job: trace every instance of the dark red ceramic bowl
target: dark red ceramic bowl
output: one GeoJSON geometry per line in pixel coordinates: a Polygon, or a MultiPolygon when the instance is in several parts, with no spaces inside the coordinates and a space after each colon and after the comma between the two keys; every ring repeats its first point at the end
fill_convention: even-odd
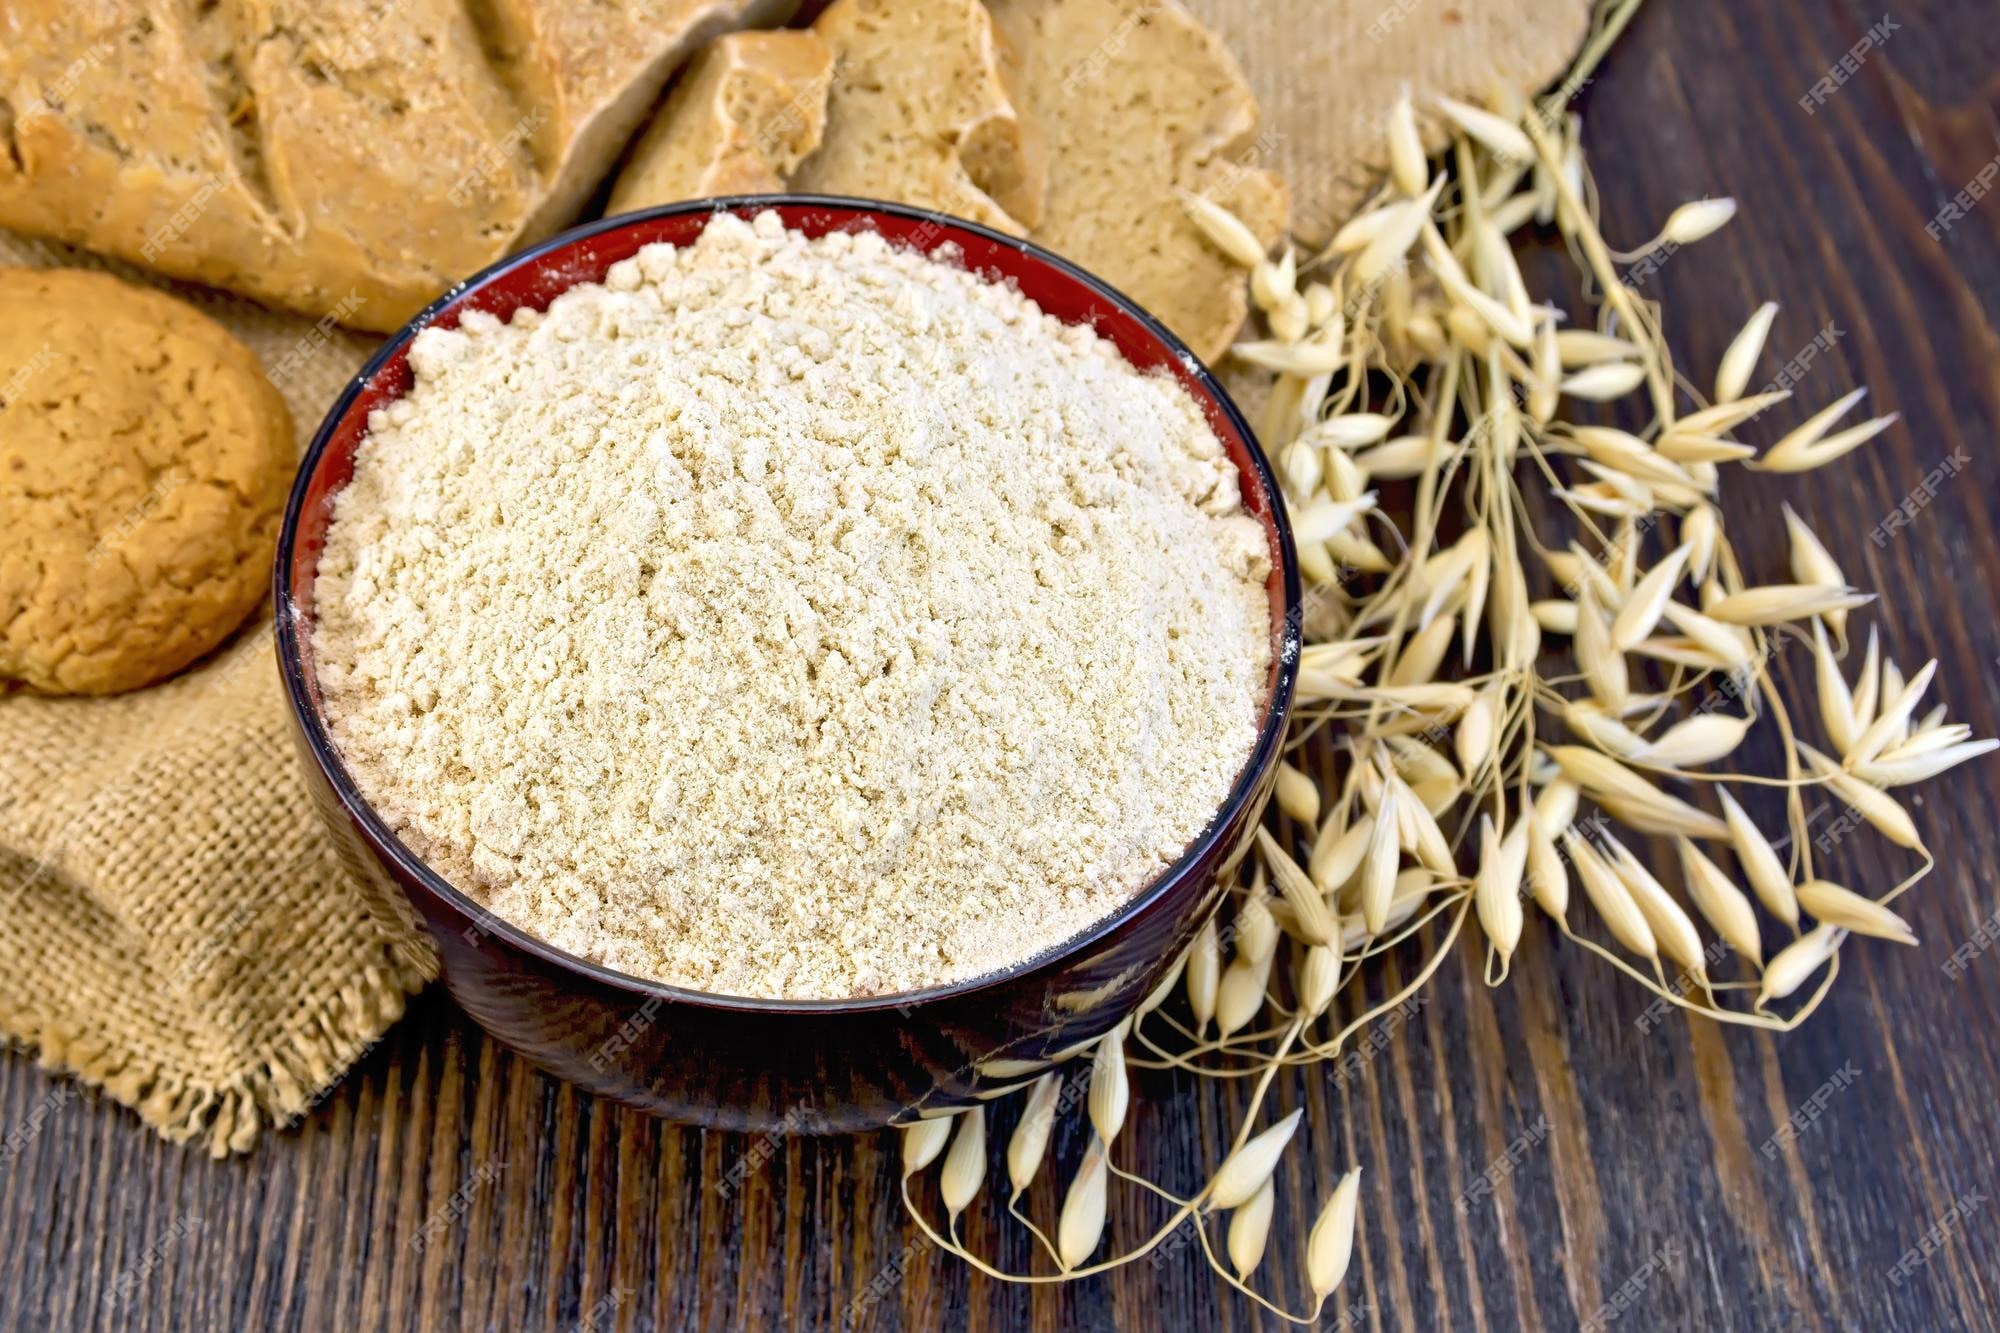
{"type": "Polygon", "coordinates": [[[310,784],[350,868],[385,902],[410,904],[439,944],[448,991],[485,1030],[551,1072],[591,1091],[674,1119],[733,1129],[831,1131],[875,1126],[959,1105],[1017,1083],[1103,1033],[1139,1002],[1191,936],[1243,855],[1273,782],[1296,672],[1301,584],[1270,467],[1238,411],[1202,364],[1159,323],[1105,283],[1035,246],[968,223],[905,207],[838,198],[769,196],[688,203],[587,224],[495,265],[439,300],[388,341],[332,408],[311,444],[287,507],[275,568],[278,658],[310,784]],[[718,211],[747,215],[769,209],[808,235],[869,229],[926,252],[954,246],[971,269],[1011,281],[1058,319],[1092,326],[1141,369],[1163,368],[1197,398],[1241,472],[1247,508],[1264,524],[1271,550],[1272,669],[1257,744],[1214,822],[1170,868],[1119,912],[1048,953],[978,979],[922,991],[837,1001],[774,1001],[703,993],[650,982],[571,956],[488,914],[405,847],[359,793],[326,732],[311,648],[316,574],[334,496],[348,481],[369,414],[405,393],[413,382],[406,351],[424,326],[452,327],[471,309],[506,318],[522,305],[542,309],[572,285],[602,279],[609,266],[652,242],[691,243],[718,211]]]}

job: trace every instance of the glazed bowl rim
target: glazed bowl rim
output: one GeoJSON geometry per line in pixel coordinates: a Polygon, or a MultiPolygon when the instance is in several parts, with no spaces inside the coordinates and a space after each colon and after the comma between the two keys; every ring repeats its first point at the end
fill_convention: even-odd
{"type": "Polygon", "coordinates": [[[375,852],[391,859],[397,872],[507,944],[553,967],[637,996],[742,1013],[833,1015],[899,1009],[966,998],[1054,968],[1114,935],[1164,899],[1203,865],[1255,793],[1259,777],[1275,762],[1285,734],[1299,665],[1301,583],[1285,507],[1272,467],[1252,429],[1213,373],[1164,324],[1129,297],[1081,267],[1032,243],[966,220],[911,206],[842,196],[785,193],[730,196],[684,201],[586,222],[498,260],[437,298],[383,342],[326,412],[299,464],[283,516],[273,568],[276,655],[289,707],[309,751],[349,818],[359,824],[375,852]],[[290,596],[296,541],[309,490],[339,429],[377,374],[440,316],[511,274],[543,264],[551,255],[576,243],[669,217],[698,213],[750,216],[766,208],[815,209],[856,215],[850,222],[886,217],[930,223],[1016,250],[1134,320],[1166,348],[1221,413],[1244,444],[1277,542],[1284,618],[1275,642],[1276,670],[1261,714],[1257,739],[1211,820],[1171,864],[1147,882],[1113,913],[1030,957],[975,977],[916,990],[829,999],[766,998],[711,992],[648,979],[570,954],[491,912],[432,868],[394,833],[355,784],[331,738],[310,684],[299,632],[299,609],[290,596]]]}

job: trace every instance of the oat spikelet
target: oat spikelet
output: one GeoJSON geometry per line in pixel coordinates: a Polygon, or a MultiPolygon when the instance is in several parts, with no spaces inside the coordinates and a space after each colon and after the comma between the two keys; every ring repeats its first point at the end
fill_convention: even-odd
{"type": "Polygon", "coordinates": [[[1212,1211],[1223,1211],[1241,1206],[1270,1178],[1281,1155],[1293,1136],[1303,1112],[1295,1110],[1280,1121],[1251,1138],[1228,1156],[1211,1181],[1207,1193],[1207,1204],[1212,1211]]]}
{"type": "Polygon", "coordinates": [[[1775,443],[1754,466],[1773,472],[1797,472],[1809,470],[1834,459],[1865,443],[1897,419],[1896,413],[1877,418],[1829,437],[1826,431],[1866,395],[1864,388],[1852,391],[1812,416],[1775,443]]]}
{"type": "Polygon", "coordinates": [[[1782,507],[1790,540],[1790,565],[1794,578],[1801,584],[1832,587],[1846,587],[1848,582],[1825,547],[1788,503],[1782,507]]]}
{"type": "Polygon", "coordinates": [[[1672,431],[1696,435],[1719,435],[1792,396],[1789,390],[1775,389],[1717,404],[1679,417],[1673,424],[1672,431]]]}
{"type": "Polygon", "coordinates": [[[1236,951],[1239,960],[1257,964],[1268,962],[1280,942],[1281,932],[1270,907],[1269,895],[1263,881],[1263,870],[1260,865],[1255,881],[1236,920],[1236,951]]]}
{"type": "Polygon", "coordinates": [[[1846,934],[1842,928],[1823,924],[1804,934],[1773,957],[1763,973],[1758,1000],[1759,1008],[1773,1000],[1786,998],[1795,992],[1809,976],[1834,956],[1846,934]]]}
{"type": "Polygon", "coordinates": [[[1613,400],[1631,393],[1645,382],[1645,368],[1637,363],[1621,362],[1605,362],[1582,369],[1564,378],[1560,386],[1561,393],[1581,400],[1601,402],[1613,400]]]}
{"type": "Polygon", "coordinates": [[[1059,1260],[1065,1271],[1079,1267],[1096,1250],[1101,1240],[1106,1217],[1108,1173],[1105,1146],[1100,1142],[1093,1140],[1065,1197],[1058,1222],[1057,1247],[1059,1260]]]}
{"type": "Polygon", "coordinates": [[[1234,1210],[1226,1236],[1227,1254],[1240,1279],[1248,1278],[1260,1263],[1264,1254],[1274,1209],[1275,1192],[1273,1180],[1267,1179],[1246,1203],[1234,1210]]]}
{"type": "Polygon", "coordinates": [[[1765,302],[1749,318],[1725,351],[1718,368],[1713,395],[1716,403],[1727,403],[1740,398],[1747,387],[1757,359],[1761,354],[1778,307],[1775,302],[1765,302]]]}
{"type": "Polygon", "coordinates": [[[1678,246],[1692,244],[1712,234],[1730,221],[1736,215],[1737,205],[1733,198],[1725,196],[1688,202],[1677,207],[1669,216],[1661,231],[1661,239],[1678,246]]]}
{"type": "Polygon", "coordinates": [[[1621,819],[1640,831],[1666,833],[1685,832],[1694,837],[1723,838],[1728,832],[1722,821],[1662,791],[1606,755],[1582,747],[1558,746],[1548,751],[1565,775],[1608,807],[1618,804],[1621,819]]]}
{"type": "Polygon", "coordinates": [[[1623,883],[1589,842],[1573,833],[1565,833],[1563,842],[1587,896],[1615,939],[1630,951],[1648,959],[1658,958],[1658,947],[1652,931],[1623,883]]]}
{"type": "Polygon", "coordinates": [[[1629,650],[1652,633],[1688,562],[1692,549],[1683,544],[1663,558],[1634,588],[1612,624],[1610,636],[1614,648],[1621,653],[1629,650]]]}
{"type": "Polygon", "coordinates": [[[1873,594],[1861,594],[1850,588],[1795,584],[1781,584],[1752,588],[1722,597],[1704,609],[1706,614],[1723,622],[1746,626],[1769,626],[1847,610],[1864,605],[1874,600],[1873,594]]]}
{"type": "Polygon", "coordinates": [[[1349,500],[1337,501],[1322,496],[1314,498],[1294,514],[1294,541],[1309,545],[1330,540],[1341,534],[1358,518],[1374,509],[1377,502],[1377,492],[1369,489],[1349,500]]]}
{"type": "Polygon", "coordinates": [[[1389,215],[1353,261],[1353,280],[1365,288],[1390,272],[1392,266],[1402,266],[1411,248],[1418,240],[1443,182],[1442,178],[1420,197],[1384,210],[1389,215]]]}
{"type": "Polygon", "coordinates": [[[1398,814],[1395,808],[1395,792],[1385,789],[1381,806],[1376,812],[1362,862],[1359,901],[1367,930],[1376,935],[1385,929],[1392,900],[1399,857],[1398,814]]]}
{"type": "Polygon", "coordinates": [[[1517,124],[1486,110],[1446,97],[1438,97],[1438,108],[1467,134],[1499,157],[1524,162],[1533,160],[1535,156],[1533,145],[1517,124]]]}
{"type": "Polygon", "coordinates": [[[1320,891],[1307,874],[1264,828],[1258,827],[1256,839],[1284,900],[1293,912],[1295,934],[1310,945],[1327,945],[1336,937],[1337,929],[1320,891]]]}
{"type": "Polygon", "coordinates": [[[1893,911],[1840,885],[1824,880],[1813,880],[1798,886],[1797,893],[1802,908],[1818,921],[1857,933],[1914,946],[1918,941],[1908,923],[1893,911]]]}
{"type": "Polygon", "coordinates": [[[1606,833],[1605,846],[1609,851],[1614,872],[1626,888],[1660,950],[1698,981],[1706,985],[1706,959],[1699,933],[1688,915],[1630,850],[1606,833]]]}
{"type": "Polygon", "coordinates": [[[1697,647],[1721,667],[1733,669],[1748,663],[1755,651],[1751,637],[1743,628],[1726,624],[1680,603],[1670,602],[1664,608],[1663,618],[1684,634],[1697,647]]]}
{"type": "Polygon", "coordinates": [[[1235,344],[1231,349],[1232,354],[1247,363],[1284,374],[1311,376],[1332,372],[1340,367],[1344,358],[1342,350],[1337,345],[1309,340],[1295,343],[1260,341],[1235,344]]]}
{"type": "Polygon", "coordinates": [[[1309,827],[1316,827],[1320,808],[1320,792],[1311,778],[1287,761],[1281,761],[1278,767],[1275,796],[1281,809],[1290,819],[1309,827]]]}
{"type": "Polygon", "coordinates": [[[1734,752],[1742,742],[1752,723],[1752,718],[1732,718],[1716,712],[1692,716],[1672,726],[1655,741],[1645,746],[1633,757],[1640,762],[1675,768],[1693,768],[1717,761],[1734,752]]]}
{"type": "Polygon", "coordinates": [[[1469,779],[1482,770],[1492,753],[1495,739],[1495,717],[1490,694],[1483,692],[1464,710],[1454,731],[1454,753],[1461,769],[1469,779]]]}
{"type": "Polygon", "coordinates": [[[1565,704],[1563,715],[1565,725],[1578,736],[1600,749],[1623,758],[1632,758],[1647,749],[1647,741],[1597,705],[1585,702],[1565,704]]]}
{"type": "Polygon", "coordinates": [[[1395,817],[1398,823],[1399,845],[1410,853],[1423,865],[1438,875],[1449,876],[1455,874],[1456,867],[1449,843],[1435,819],[1399,776],[1392,773],[1386,785],[1393,790],[1393,801],[1395,817]]]}
{"type": "Polygon", "coordinates": [[[1204,1032],[1215,1011],[1221,966],[1219,938],[1215,919],[1213,915],[1205,921],[1190,947],[1185,976],[1190,1005],[1198,1034],[1204,1032]]]}
{"type": "Polygon", "coordinates": [[[1789,874],[1776,851],[1729,792],[1718,787],[1718,799],[1723,807],[1728,839],[1755,893],[1766,909],[1788,926],[1796,926],[1799,918],[1799,908],[1789,874]]]}
{"type": "Polygon", "coordinates": [[[1949,743],[1917,752],[1902,748],[1885,755],[1880,759],[1857,765],[1854,771],[1856,777],[1869,784],[1882,787],[1902,786],[1934,777],[1962,763],[2000,749],[2000,739],[1988,738],[1949,743]]]}
{"type": "Polygon", "coordinates": [[[951,1125],[950,1119],[925,1119],[902,1126],[902,1175],[907,1178],[925,1169],[943,1150],[950,1133],[951,1125]]]}
{"type": "Polygon", "coordinates": [[[1734,951],[1761,967],[1763,963],[1760,931],[1754,910],[1748,898],[1709,857],[1690,840],[1683,837],[1676,840],[1683,868],[1683,879],[1697,908],[1718,934],[1734,951]]]}
{"type": "Polygon", "coordinates": [[[1203,195],[1182,191],[1181,202],[1190,219],[1218,251],[1244,269],[1253,269],[1265,259],[1265,249],[1248,226],[1232,212],[1203,195]]]}
{"type": "Polygon", "coordinates": [[[1021,1117],[1010,1137],[1007,1152],[1007,1166],[1013,1197],[1017,1198],[1029,1188],[1045,1156],[1058,1106],[1062,1080],[1060,1073],[1051,1070],[1036,1081],[1025,1102],[1021,1117]]]}
{"type": "Polygon", "coordinates": [[[1123,1043],[1130,1023],[1122,1021],[1099,1041],[1093,1061],[1087,1104],[1088,1119],[1102,1142],[1109,1146],[1122,1128],[1129,1107],[1130,1093],[1123,1043]]]}
{"type": "Polygon", "coordinates": [[[1608,361],[1636,360],[1641,354],[1641,348],[1627,340],[1586,329],[1562,329],[1554,334],[1559,363],[1564,369],[1573,369],[1608,361]]]}
{"type": "Polygon", "coordinates": [[[1300,1012],[1307,1019],[1317,1018],[1329,1008],[1340,979],[1340,956],[1331,946],[1313,946],[1308,948],[1298,968],[1295,983],[1300,1012]]]}
{"type": "Polygon", "coordinates": [[[1693,507],[1682,518],[1678,534],[1681,544],[1689,549],[1689,573],[1698,582],[1706,580],[1711,570],[1719,536],[1719,524],[1714,507],[1704,503],[1693,507]]]}
{"type": "Polygon", "coordinates": [[[1488,814],[1482,812],[1480,819],[1479,863],[1474,882],[1474,904],[1482,929],[1500,961],[1503,971],[1517,947],[1524,922],[1520,899],[1528,850],[1527,819],[1519,819],[1503,839],[1498,835],[1488,814]]]}
{"type": "Polygon", "coordinates": [[[1568,876],[1561,856],[1556,849],[1553,836],[1540,816],[1531,811],[1527,813],[1528,833],[1527,885],[1538,906],[1560,925],[1567,926],[1566,914],[1569,897],[1568,876]]]}
{"type": "Polygon", "coordinates": [[[1352,217],[1337,230],[1328,245],[1326,256],[1357,254],[1390,229],[1402,224],[1409,217],[1400,204],[1391,203],[1367,210],[1352,217]]]}
{"type": "Polygon", "coordinates": [[[1450,646],[1456,623],[1454,616],[1446,615],[1432,621],[1410,638],[1388,681],[1391,686],[1426,684],[1435,677],[1450,646]]]}
{"type": "Polygon", "coordinates": [[[984,1107],[975,1106],[957,1114],[958,1129],[945,1160],[939,1181],[940,1195],[953,1222],[977,1194],[986,1169],[986,1140],[984,1107]]]}
{"type": "Polygon", "coordinates": [[[1852,691],[1854,724],[1857,735],[1873,721],[1879,699],[1881,672],[1879,640],[1876,628],[1871,625],[1862,668],[1852,691]]]}
{"type": "Polygon", "coordinates": [[[1428,163],[1417,127],[1411,99],[1406,89],[1392,107],[1387,124],[1387,143],[1392,181],[1401,192],[1412,199],[1425,195],[1429,185],[1428,163]]]}
{"type": "Polygon", "coordinates": [[[1316,423],[1301,435],[1302,440],[1316,446],[1350,451],[1381,443],[1395,424],[1395,419],[1380,413],[1350,412],[1326,418],[1316,423]]]}
{"type": "Polygon", "coordinates": [[[1844,771],[1825,756],[1802,743],[1798,747],[1834,795],[1843,800],[1866,821],[1897,845],[1913,851],[1923,852],[1923,844],[1913,821],[1902,805],[1884,791],[1869,784],[1844,771]]]}
{"type": "Polygon", "coordinates": [[[1902,736],[1915,709],[1936,673],[1938,662],[1933,658],[1892,698],[1886,698],[1879,714],[1843,754],[1843,765],[1849,767],[1870,761],[1902,736]]]}
{"type": "Polygon", "coordinates": [[[1307,1278],[1316,1300],[1322,1301],[1341,1284],[1349,1268],[1358,1221],[1358,1186],[1360,1170],[1357,1166],[1345,1173],[1323,1207],[1309,1235],[1306,1260],[1307,1278]]]}
{"type": "Polygon", "coordinates": [[[1587,685],[1596,701],[1607,710],[1615,711],[1622,706],[1629,693],[1627,665],[1613,641],[1610,627],[1599,610],[1596,594],[1589,584],[1585,584],[1578,599],[1575,627],[1575,651],[1587,685]]]}
{"type": "Polygon", "coordinates": [[[1262,1008],[1265,1001],[1271,958],[1267,956],[1259,962],[1240,958],[1224,970],[1218,989],[1215,1015],[1219,1035],[1226,1038],[1247,1026],[1262,1008]]]}
{"type": "Polygon", "coordinates": [[[1836,750],[1843,754],[1850,753],[1859,735],[1854,700],[1829,644],[1823,621],[1816,620],[1814,625],[1815,643],[1815,689],[1821,722],[1836,750]]]}
{"type": "Polygon", "coordinates": [[[1556,837],[1569,828],[1574,821],[1580,802],[1581,790],[1574,782],[1559,778],[1549,782],[1535,798],[1534,811],[1536,818],[1551,837],[1556,837]]]}
{"type": "Polygon", "coordinates": [[[1366,852],[1374,824],[1374,817],[1365,815],[1344,829],[1330,823],[1322,829],[1312,851],[1307,868],[1309,876],[1318,889],[1329,894],[1336,892],[1351,879],[1359,867],[1366,852]]]}

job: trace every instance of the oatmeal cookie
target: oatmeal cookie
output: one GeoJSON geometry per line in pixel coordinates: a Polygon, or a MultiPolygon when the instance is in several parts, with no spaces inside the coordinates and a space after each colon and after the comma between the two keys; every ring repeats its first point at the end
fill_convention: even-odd
{"type": "Polygon", "coordinates": [[[54,694],[111,694],[144,686],[177,672],[222,642],[263,599],[281,513],[296,461],[289,413],[252,352],[214,321],[173,296],[91,271],[0,269],[0,485],[0,686],[54,694]]]}

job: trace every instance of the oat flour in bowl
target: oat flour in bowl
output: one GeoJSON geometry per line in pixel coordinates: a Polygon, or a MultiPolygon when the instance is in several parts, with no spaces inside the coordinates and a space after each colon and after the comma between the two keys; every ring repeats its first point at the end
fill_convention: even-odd
{"type": "Polygon", "coordinates": [[[1208,826],[1254,746],[1270,662],[1264,530],[1242,510],[1237,471],[1187,392],[1163,375],[1141,375],[1093,332],[1060,324],[1016,292],[866,234],[804,239],[767,213],[751,223],[719,215],[692,247],[655,246],[510,324],[467,313],[459,331],[424,330],[411,345],[414,388],[371,420],[320,560],[314,653],[330,733],[362,793],[415,852],[497,915],[572,953],[639,976],[720,993],[798,999],[880,994],[969,979],[1039,954],[1121,907],[1208,826]]]}

